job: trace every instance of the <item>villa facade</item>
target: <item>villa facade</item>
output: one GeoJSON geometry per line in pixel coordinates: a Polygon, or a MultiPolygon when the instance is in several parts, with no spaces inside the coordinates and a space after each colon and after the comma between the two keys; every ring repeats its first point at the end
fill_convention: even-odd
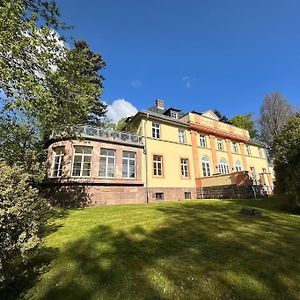
{"type": "Polygon", "coordinates": [[[70,201],[75,198],[84,198],[88,204],[106,204],[139,203],[201,198],[222,198],[256,196],[257,191],[263,190],[267,193],[271,193],[273,186],[273,182],[269,167],[265,145],[250,139],[248,131],[220,121],[218,117],[211,111],[201,113],[194,111],[187,113],[175,108],[164,109],[163,100],[156,100],[155,105],[146,112],[138,112],[135,116],[128,118],[124,132],[118,132],[86,126],[82,128],[81,138],[77,140],[52,140],[48,150],[48,174],[47,188],[50,194],[59,201],[70,201]]]}

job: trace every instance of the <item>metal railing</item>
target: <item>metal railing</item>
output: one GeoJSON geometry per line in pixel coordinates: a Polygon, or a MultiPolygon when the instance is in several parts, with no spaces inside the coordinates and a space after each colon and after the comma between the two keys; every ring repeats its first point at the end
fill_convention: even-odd
{"type": "Polygon", "coordinates": [[[83,136],[93,137],[106,140],[123,142],[128,143],[139,144],[143,144],[142,141],[142,137],[137,135],[132,134],[127,132],[116,131],[112,129],[100,128],[98,128],[90,126],[83,126],[80,128],[80,132],[84,135],[83,136]]]}

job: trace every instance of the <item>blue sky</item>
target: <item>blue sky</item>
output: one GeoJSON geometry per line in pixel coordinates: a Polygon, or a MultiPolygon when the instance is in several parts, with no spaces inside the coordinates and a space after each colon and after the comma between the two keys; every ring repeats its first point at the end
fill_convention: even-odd
{"type": "Polygon", "coordinates": [[[103,74],[106,79],[102,99],[111,104],[115,99],[125,99],[139,110],[143,110],[151,106],[156,98],[163,98],[166,106],[174,106],[187,111],[192,110],[203,111],[214,107],[230,117],[237,114],[252,112],[257,114],[265,94],[274,91],[280,91],[296,107],[300,107],[300,0],[280,0],[209,0],[205,1],[195,0],[155,0],[149,1],[125,0],[106,1],[100,0],[75,1],[67,0],[58,0],[62,18],[67,23],[76,26],[70,33],[77,39],[85,39],[94,51],[101,53],[107,63],[107,67],[103,74]]]}

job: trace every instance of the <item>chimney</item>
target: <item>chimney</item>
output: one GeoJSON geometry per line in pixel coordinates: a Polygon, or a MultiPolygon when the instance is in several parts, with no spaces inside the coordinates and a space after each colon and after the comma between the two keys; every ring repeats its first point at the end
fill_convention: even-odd
{"type": "Polygon", "coordinates": [[[164,103],[163,100],[159,99],[158,98],[155,102],[155,105],[157,109],[162,109],[163,111],[164,107],[164,103]]]}

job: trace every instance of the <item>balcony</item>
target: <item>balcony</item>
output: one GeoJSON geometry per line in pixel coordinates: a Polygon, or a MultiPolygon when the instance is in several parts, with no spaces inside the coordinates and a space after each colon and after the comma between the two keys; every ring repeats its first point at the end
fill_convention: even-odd
{"type": "Polygon", "coordinates": [[[115,142],[116,143],[120,143],[124,144],[142,146],[143,144],[142,137],[137,135],[132,134],[127,132],[123,132],[117,131],[110,129],[98,128],[90,126],[83,126],[80,128],[81,136],[84,137],[88,138],[88,137],[99,140],[115,142]]]}

